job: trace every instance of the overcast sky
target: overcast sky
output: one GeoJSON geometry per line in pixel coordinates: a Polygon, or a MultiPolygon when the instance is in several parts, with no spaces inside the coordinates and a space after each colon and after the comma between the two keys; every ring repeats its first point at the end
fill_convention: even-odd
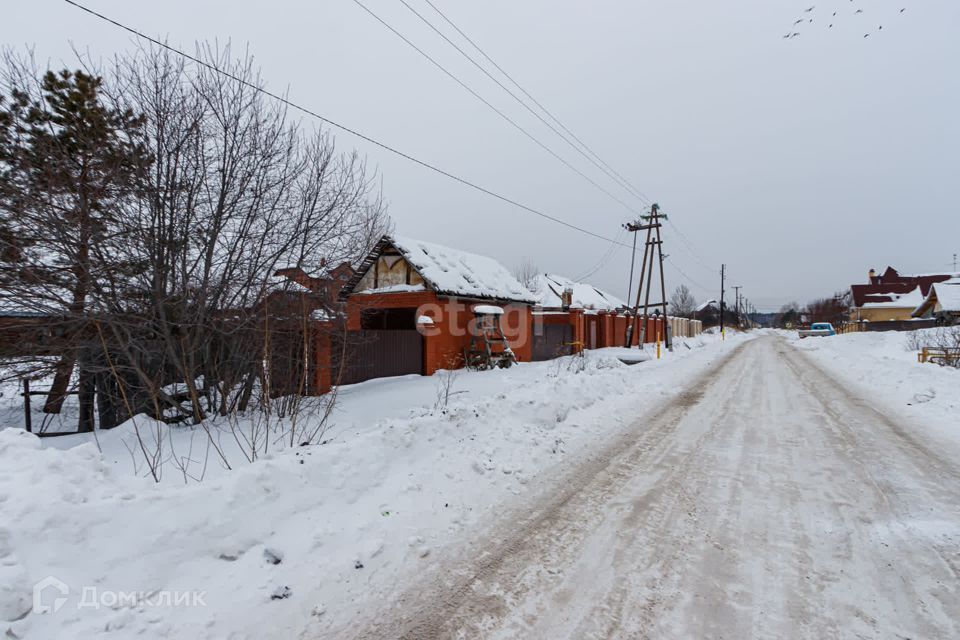
{"type": "MultiPolygon", "coordinates": [[[[663,229],[669,290],[685,281],[699,300],[719,296],[719,264],[728,264],[729,281],[764,310],[826,294],[864,280],[870,267],[917,272],[947,270],[960,246],[960,7],[958,0],[856,0],[624,1],[489,0],[469,2],[432,1],[585,143],[670,215],[673,225],[663,229]]],[[[188,49],[199,39],[249,45],[271,87],[322,114],[519,201],[601,234],[630,242],[618,227],[635,214],[570,170],[483,105],[350,0],[304,2],[80,0],[92,8],[188,49]]],[[[492,256],[511,267],[527,256],[544,271],[575,277],[594,271],[588,281],[625,296],[631,252],[551,223],[470,190],[338,131],[339,148],[357,147],[379,169],[397,232],[492,256]]],[[[39,60],[73,67],[71,44],[102,59],[133,46],[130,36],[58,0],[6,2],[0,35],[3,45],[34,47],[39,60]]],[[[644,206],[594,168],[431,31],[398,0],[362,1],[557,153],[636,210],[644,206]]],[[[428,19],[445,25],[424,0],[407,0],[428,19]]]]}

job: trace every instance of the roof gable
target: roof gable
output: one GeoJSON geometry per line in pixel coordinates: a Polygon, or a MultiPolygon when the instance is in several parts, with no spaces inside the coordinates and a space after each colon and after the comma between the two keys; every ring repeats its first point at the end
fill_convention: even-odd
{"type": "Polygon", "coordinates": [[[914,316],[919,317],[923,315],[929,310],[938,308],[940,312],[955,314],[960,312],[960,277],[956,277],[932,285],[929,292],[920,304],[916,308],[913,313],[914,316]]]}
{"type": "Polygon", "coordinates": [[[523,302],[533,304],[537,302],[536,296],[530,292],[504,267],[494,259],[450,248],[445,246],[396,235],[385,235],[367,257],[344,288],[343,295],[353,293],[356,286],[377,261],[380,255],[392,247],[397,251],[435,293],[443,295],[471,298],[523,302]]]}

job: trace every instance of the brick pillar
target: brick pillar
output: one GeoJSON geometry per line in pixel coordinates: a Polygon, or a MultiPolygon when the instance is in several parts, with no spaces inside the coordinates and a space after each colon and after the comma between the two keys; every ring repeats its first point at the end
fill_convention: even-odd
{"type": "Polygon", "coordinates": [[[586,339],[585,321],[583,309],[570,309],[568,315],[570,324],[573,328],[572,335],[572,341],[579,344],[573,348],[573,352],[578,353],[582,351],[585,345],[586,339]]]}
{"type": "Polygon", "coordinates": [[[332,364],[331,357],[331,343],[329,333],[321,324],[313,330],[313,369],[308,394],[313,395],[322,395],[330,391],[332,380],[331,368],[332,364]]]}

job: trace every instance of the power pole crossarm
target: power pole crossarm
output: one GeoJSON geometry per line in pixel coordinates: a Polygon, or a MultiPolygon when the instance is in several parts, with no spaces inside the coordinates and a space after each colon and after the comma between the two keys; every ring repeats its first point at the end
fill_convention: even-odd
{"type": "MultiPolygon", "coordinates": [[[[661,314],[666,326],[667,304],[665,290],[665,280],[663,266],[664,256],[662,250],[661,219],[666,219],[665,215],[660,213],[658,204],[654,203],[651,207],[649,215],[641,215],[639,221],[626,225],[627,230],[635,233],[642,230],[647,231],[645,241],[644,252],[631,323],[627,326],[625,346],[631,347],[636,324],[641,319],[639,343],[641,348],[645,340],[646,326],[650,308],[658,309],[657,316],[661,314]],[[653,285],[653,271],[659,266],[661,302],[650,302],[653,285]],[[643,301],[643,311],[641,316],[640,311],[641,297],[643,301]]],[[[631,291],[632,289],[633,264],[631,265],[631,291]]],[[[667,346],[671,347],[669,333],[667,339],[667,346]]]]}

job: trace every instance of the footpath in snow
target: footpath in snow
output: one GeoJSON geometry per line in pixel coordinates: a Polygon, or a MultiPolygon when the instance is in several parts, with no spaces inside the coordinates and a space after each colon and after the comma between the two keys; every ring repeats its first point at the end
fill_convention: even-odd
{"type": "Polygon", "coordinates": [[[269,455],[249,464],[218,435],[233,470],[227,471],[210,452],[202,428],[141,428],[180,453],[164,459],[161,483],[149,478],[130,423],[106,433],[41,440],[19,429],[15,408],[6,407],[0,438],[0,627],[9,638],[102,637],[170,637],[211,638],[316,637],[370,615],[417,573],[439,559],[450,544],[477,536],[518,496],[545,489],[564,466],[577,463],[653,407],[673,397],[687,383],[747,337],[706,335],[678,342],[675,352],[627,367],[616,348],[490,372],[456,372],[378,380],[342,388],[324,445],[285,448],[278,438],[269,455]],[[204,482],[192,482],[172,466],[186,454],[204,469],[204,482]],[[34,603],[35,584],[46,585],[34,603]]]}

